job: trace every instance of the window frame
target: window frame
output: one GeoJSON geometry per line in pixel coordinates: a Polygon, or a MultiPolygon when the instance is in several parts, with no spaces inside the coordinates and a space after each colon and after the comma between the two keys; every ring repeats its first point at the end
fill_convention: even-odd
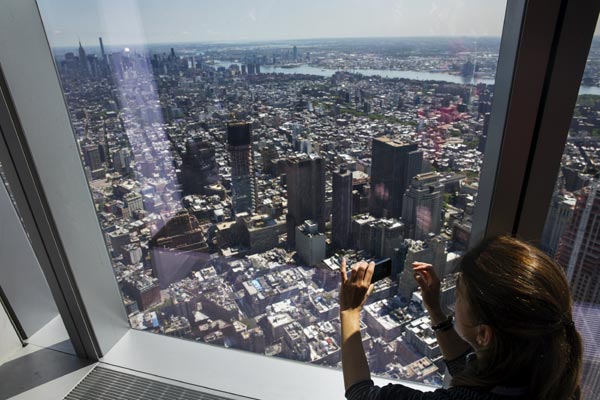
{"type": "Polygon", "coordinates": [[[0,239],[0,253],[2,257],[2,266],[0,266],[0,297],[22,340],[30,337],[59,314],[47,284],[31,246],[28,235],[25,231],[19,214],[13,203],[11,196],[12,188],[5,186],[2,178],[0,178],[0,239]]]}
{"type": "Polygon", "coordinates": [[[518,216],[514,231],[519,237],[536,242],[540,240],[546,220],[548,210],[555,187],[570,126],[577,101],[581,83],[600,13],[600,2],[587,2],[583,0],[567,1],[562,10],[562,22],[554,39],[553,54],[547,73],[544,86],[545,96],[538,112],[534,136],[535,143],[528,163],[526,179],[523,186],[518,216]]]}
{"type": "MultiPolygon", "coordinates": [[[[83,168],[54,62],[35,0],[6,0],[0,14],[0,63],[2,99],[0,103],[0,125],[3,139],[0,143],[0,158],[7,167],[9,183],[16,188],[16,199],[32,244],[77,354],[93,360],[123,360],[120,354],[152,353],[135,346],[132,337],[141,338],[149,334],[130,329],[83,168]],[[45,140],[50,131],[53,141],[45,140]]],[[[577,44],[578,51],[569,52],[567,44],[575,31],[587,34],[594,13],[597,21],[599,6],[592,13],[584,0],[507,0],[488,137],[472,228],[471,243],[499,233],[527,234],[527,239],[536,240],[541,233],[555,176],[550,179],[548,169],[541,170],[547,179],[530,179],[540,172],[541,146],[548,146],[561,155],[565,141],[541,141],[539,130],[553,121],[548,114],[570,119],[574,107],[566,108],[573,96],[560,103],[550,101],[549,95],[564,90],[573,91],[577,74],[582,75],[586,60],[585,43],[577,44]],[[565,81],[566,88],[559,84],[570,64],[573,76],[565,81]],[[536,203],[537,213],[530,213],[532,205],[536,203]],[[580,32],[573,28],[582,24],[580,32]],[[576,57],[576,63],[566,58],[576,57]]],[[[217,354],[235,364],[236,357],[247,357],[235,351],[153,334],[152,343],[158,343],[163,358],[143,358],[155,368],[152,373],[168,377],[188,376],[183,366],[189,367],[205,354],[217,354]],[[184,352],[178,350],[190,345],[197,349],[184,352]],[[178,354],[186,359],[172,359],[168,354],[178,354]]],[[[264,381],[256,390],[267,398],[289,394],[290,388],[313,391],[316,398],[322,397],[319,385],[308,385],[289,376],[278,375],[279,367],[290,361],[249,354],[248,358],[257,357],[268,359],[263,370],[252,368],[248,371],[232,368],[233,376],[248,387],[264,381]]],[[[318,376],[324,368],[292,362],[299,375],[318,376]]],[[[342,393],[341,371],[330,370],[337,376],[336,393],[342,393]]],[[[199,377],[196,384],[222,390],[199,377]]],[[[431,390],[431,387],[404,382],[410,386],[431,390]]],[[[141,370],[150,368],[131,361],[141,370]]],[[[211,361],[202,367],[211,369],[211,361]]],[[[387,382],[377,378],[376,383],[387,382]]]]}

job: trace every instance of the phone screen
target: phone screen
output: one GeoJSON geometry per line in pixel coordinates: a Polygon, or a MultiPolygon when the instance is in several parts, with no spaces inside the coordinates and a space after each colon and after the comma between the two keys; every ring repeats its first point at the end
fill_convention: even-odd
{"type": "Polygon", "coordinates": [[[371,283],[374,283],[391,275],[392,265],[390,258],[386,258],[381,260],[376,261],[375,266],[374,273],[371,280],[371,283]]]}
{"type": "MultiPolygon", "coordinates": [[[[392,268],[391,258],[385,258],[375,261],[375,266],[373,275],[371,279],[371,283],[374,283],[385,278],[386,277],[391,276],[392,268]]],[[[351,269],[347,270],[348,277],[350,277],[351,269]]]]}

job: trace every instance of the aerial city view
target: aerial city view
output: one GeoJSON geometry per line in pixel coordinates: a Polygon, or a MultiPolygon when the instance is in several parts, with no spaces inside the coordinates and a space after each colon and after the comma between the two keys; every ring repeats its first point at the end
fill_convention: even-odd
{"type": "MultiPolygon", "coordinates": [[[[452,271],[469,243],[489,124],[500,38],[430,38],[348,39],[211,43],[180,43],[127,47],[99,41],[92,46],[75,42],[69,47],[54,47],[53,51],[85,171],[129,319],[132,327],[200,342],[332,367],[340,368],[340,327],[338,297],[340,260],[392,259],[392,276],[378,282],[363,312],[363,343],[372,372],[380,376],[440,385],[444,372],[441,355],[410,266],[414,260],[433,264],[442,281],[442,304],[447,313],[453,311],[456,275],[452,271]]],[[[567,268],[579,256],[586,263],[577,228],[594,214],[600,216],[600,194],[594,182],[600,159],[600,43],[594,42],[550,211],[541,245],[567,268]]],[[[585,302],[600,302],[599,294],[584,288],[577,292],[585,302]]],[[[577,269],[570,277],[573,282],[583,279],[577,269]]],[[[600,279],[596,270],[591,279],[600,279]]]]}

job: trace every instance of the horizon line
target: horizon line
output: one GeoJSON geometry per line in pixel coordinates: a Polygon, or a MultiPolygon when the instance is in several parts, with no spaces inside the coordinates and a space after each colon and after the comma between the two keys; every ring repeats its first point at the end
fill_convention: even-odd
{"type": "MultiPolygon", "coordinates": [[[[223,40],[199,41],[166,41],[142,43],[124,43],[108,44],[103,40],[104,47],[140,46],[175,45],[205,44],[216,45],[246,44],[271,43],[296,42],[327,40],[344,40],[367,39],[438,39],[461,38],[475,39],[479,38],[490,39],[501,39],[501,36],[488,36],[482,35],[478,36],[464,35],[450,35],[444,36],[436,35],[434,36],[380,36],[330,37],[308,38],[284,39],[259,39],[245,40],[241,39],[223,40]]],[[[67,48],[77,48],[78,44],[73,45],[68,45],[50,46],[54,49],[67,48]]],[[[99,47],[99,42],[94,45],[81,45],[85,47],[99,47]]],[[[103,38],[100,35],[98,39],[103,38]]]]}

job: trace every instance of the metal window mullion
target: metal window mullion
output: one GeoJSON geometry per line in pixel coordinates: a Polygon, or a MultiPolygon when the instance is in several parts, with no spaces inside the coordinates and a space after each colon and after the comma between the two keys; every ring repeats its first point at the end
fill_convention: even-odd
{"type": "Polygon", "coordinates": [[[35,254],[41,267],[75,351],[80,357],[97,360],[98,354],[96,341],[89,329],[89,322],[81,306],[80,297],[72,283],[64,257],[59,252],[59,246],[56,240],[56,235],[53,231],[51,222],[47,219],[47,204],[39,188],[39,184],[30,167],[32,164],[28,150],[23,147],[22,133],[7,92],[4,76],[0,67],[0,131],[2,138],[0,142],[0,156],[5,172],[25,225],[35,254]]]}
{"type": "Polygon", "coordinates": [[[38,231],[43,248],[41,263],[47,263],[45,272],[51,271],[48,282],[52,289],[61,293],[56,304],[66,317],[65,325],[71,323],[71,337],[81,337],[78,354],[94,359],[109,351],[130,328],[104,239],[95,210],[91,192],[87,182],[52,54],[35,0],[5,0],[0,15],[0,61],[6,81],[6,93],[10,93],[14,108],[13,119],[19,128],[4,135],[11,137],[7,143],[27,196],[25,206],[31,210],[31,219],[24,219],[28,230],[38,231]]]}
{"type": "Polygon", "coordinates": [[[552,53],[552,46],[563,4],[560,0],[531,0],[527,1],[508,1],[497,71],[490,123],[483,164],[480,179],[470,244],[471,246],[484,238],[500,234],[509,234],[513,232],[520,205],[522,189],[534,140],[534,134],[538,112],[543,99],[544,83],[552,53]]]}
{"type": "Polygon", "coordinates": [[[12,308],[0,284],[0,309],[3,309],[8,317],[9,321],[14,329],[16,335],[23,346],[25,345],[26,332],[21,325],[18,318],[16,314],[12,308]]]}
{"type": "Polygon", "coordinates": [[[516,226],[516,232],[520,237],[533,241],[539,241],[543,230],[549,206],[558,175],[571,121],[587,59],[600,11],[600,1],[570,0],[566,4],[553,58],[551,62],[544,99],[539,113],[535,147],[531,157],[527,180],[524,190],[520,214],[516,226]]]}

